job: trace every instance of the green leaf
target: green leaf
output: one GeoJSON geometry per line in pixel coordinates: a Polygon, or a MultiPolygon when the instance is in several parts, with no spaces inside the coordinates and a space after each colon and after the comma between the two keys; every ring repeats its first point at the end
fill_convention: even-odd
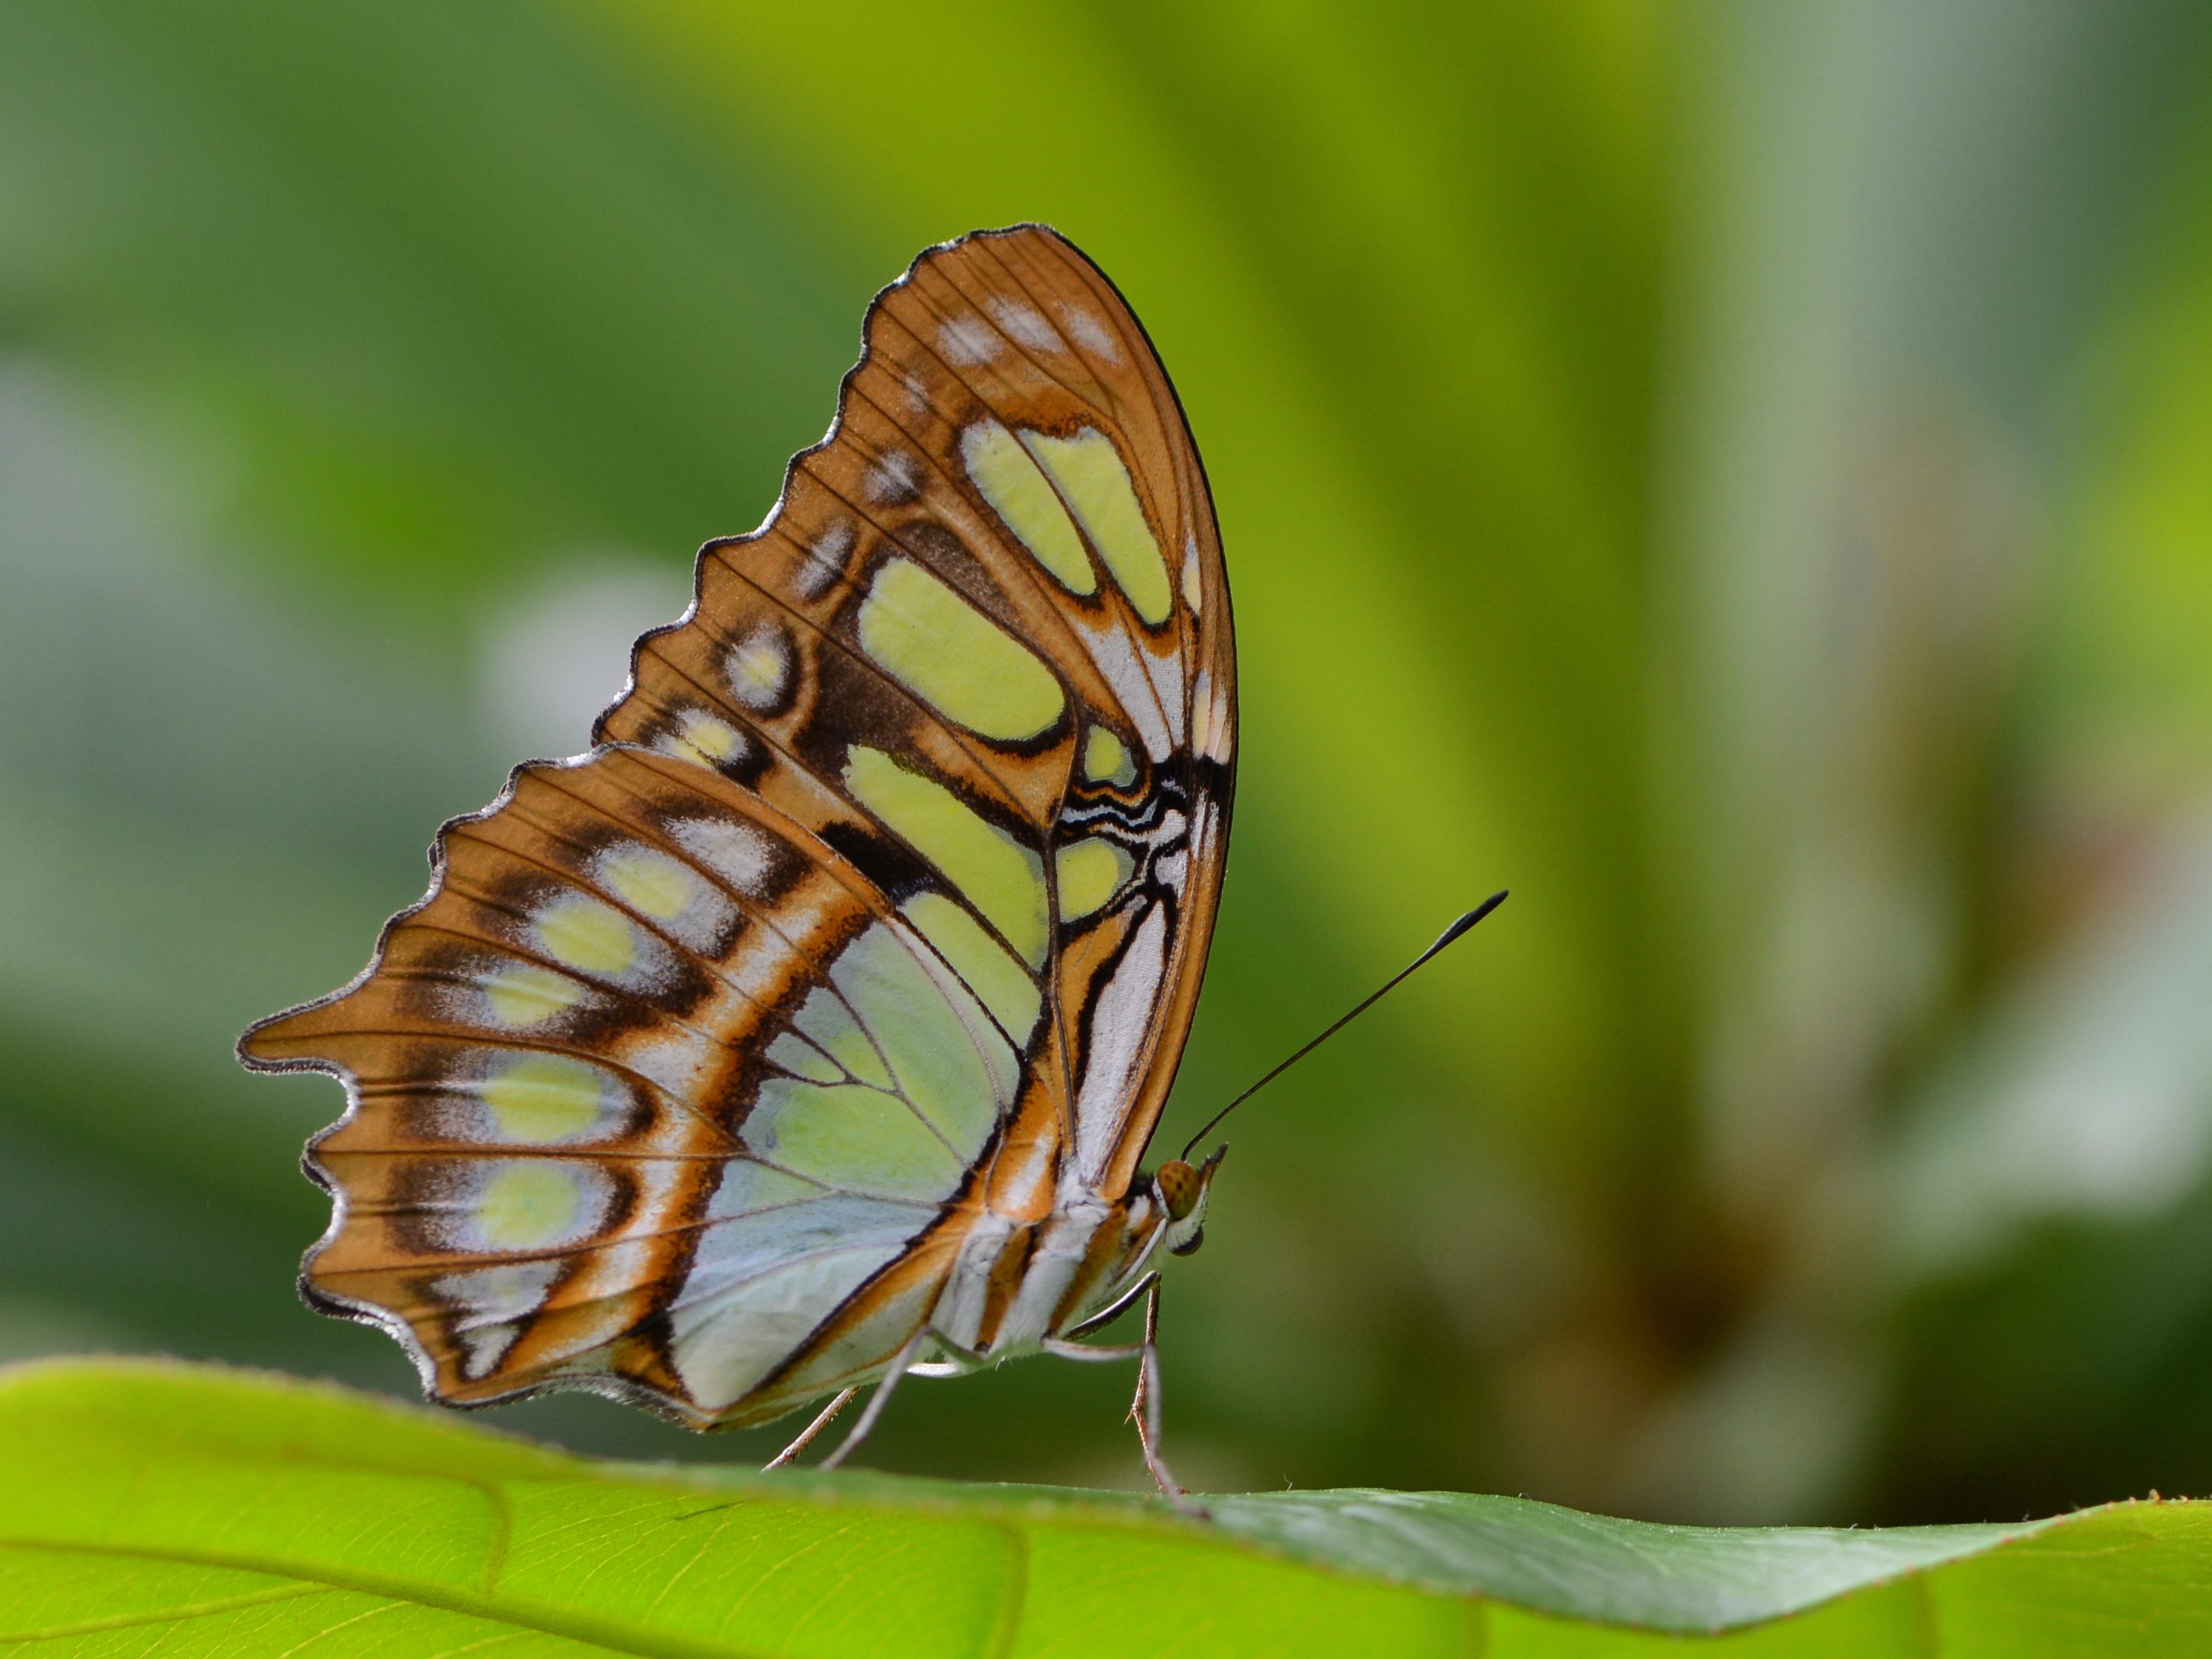
{"type": "Polygon", "coordinates": [[[876,1476],[591,1462],[333,1386],[157,1362],[66,1362],[14,1368],[0,1385],[0,1652],[416,1654],[495,1644],[501,1655],[1136,1655],[1162,1653],[1586,1655],[1676,1649],[1686,1633],[1759,1626],[1730,1644],[1761,1653],[2136,1653],[2212,1636],[2212,1510],[2181,1503],[2126,1504],[2046,1522],[1878,1531],[1706,1530],[1607,1520],[1522,1500],[1442,1493],[1285,1492],[1207,1498],[1209,1522],[1184,1519],[1155,1499],[1045,1487],[970,1486],[876,1476]]]}

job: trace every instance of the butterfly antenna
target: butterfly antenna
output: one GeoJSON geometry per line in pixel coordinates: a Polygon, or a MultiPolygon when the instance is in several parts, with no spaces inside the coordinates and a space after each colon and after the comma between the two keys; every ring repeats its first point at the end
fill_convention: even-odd
{"type": "Polygon", "coordinates": [[[1187,1163],[1194,1147],[1237,1107],[1310,1053],[1475,926],[1504,902],[1509,893],[1503,890],[1453,922],[1430,947],[1385,983],[1233,1099],[1192,1136],[1180,1156],[1187,1163]]]}

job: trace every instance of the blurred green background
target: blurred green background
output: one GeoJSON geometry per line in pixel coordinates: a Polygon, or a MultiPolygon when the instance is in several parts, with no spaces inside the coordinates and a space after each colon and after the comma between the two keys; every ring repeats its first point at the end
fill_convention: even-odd
{"type": "MultiPolygon", "coordinates": [[[[340,1102],[326,1079],[250,1080],[228,1052],[247,1020],[349,977],[385,915],[416,896],[435,824],[489,798],[512,760],[577,748],[635,632],[679,611],[696,544],[762,519],[789,453],[822,433],[867,298],[927,242],[1020,218],[1058,224],[1122,285],[1175,374],[1212,472],[1237,600],[1245,721],[1237,839],[1207,994],[1168,1126],[1188,1127],[1498,885],[1516,898],[1474,938],[1242,1115],[1205,1253],[1175,1270],[1164,1311],[1170,1451],[1198,1486],[1367,1484],[1507,1492],[1645,1517],[1746,1522],[2002,1519],[2133,1492],[2212,1492],[2212,13],[2183,0],[1748,0],[1723,3],[878,5],[6,0],[0,52],[0,1353],[161,1349],[414,1389],[386,1340],[305,1312],[291,1277],[325,1212],[294,1159],[340,1102]]],[[[901,1393],[872,1461],[940,1474],[1140,1485],[1121,1370],[1038,1361],[901,1393]]],[[[574,1396],[498,1410],[490,1420],[587,1450],[757,1459],[777,1431],[706,1440],[574,1396]]]]}

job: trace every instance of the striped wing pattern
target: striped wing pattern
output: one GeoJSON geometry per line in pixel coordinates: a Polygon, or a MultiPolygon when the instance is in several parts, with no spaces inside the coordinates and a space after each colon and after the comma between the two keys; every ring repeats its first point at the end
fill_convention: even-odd
{"type": "Polygon", "coordinates": [[[439,1398],[473,1405],[562,1385],[623,1396],[701,1427],[765,1421],[821,1393],[876,1376],[926,1320],[979,1220],[1036,1222],[1073,1193],[1115,1202],[1127,1191],[1173,1076],[1200,986],[1221,878],[1233,779],[1234,676],[1228,593],[1209,492],[1176,397],[1142,330],[1104,276],[1055,233],[1036,226],[975,234],[926,253],[874,302],[828,440],[796,458],[763,528],[705,547],[690,613],[638,642],[630,690],[601,718],[590,755],[520,767],[497,802],[441,832],[429,894],[388,925],[370,967],[348,988],[255,1026],[240,1047],[254,1067],[332,1071],[348,1085],[348,1112],[309,1147],[308,1169],[335,1196],[334,1222],[306,1264],[308,1298],[398,1336],[439,1398]]]}

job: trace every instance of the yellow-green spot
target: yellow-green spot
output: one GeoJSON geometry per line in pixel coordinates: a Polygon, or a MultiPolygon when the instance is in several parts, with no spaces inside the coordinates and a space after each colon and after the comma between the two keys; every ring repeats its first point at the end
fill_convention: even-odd
{"type": "Polygon", "coordinates": [[[1097,592],[1097,576],[1066,507],[1019,440],[998,422],[986,418],[968,428],[961,438],[962,455],[968,474],[994,510],[1039,562],[1069,592],[1085,598],[1097,592]]]}
{"type": "Polygon", "coordinates": [[[1042,994],[1030,975],[961,905],[942,894],[922,893],[907,901],[901,909],[1018,1046],[1026,1043],[1041,1011],[1042,994]]]}
{"type": "Polygon", "coordinates": [[[737,753],[744,741],[740,733],[724,721],[696,710],[685,710],[682,717],[682,732],[672,739],[675,745],[684,752],[684,757],[709,766],[729,759],[737,753]]]}
{"type": "Polygon", "coordinates": [[[791,668],[788,651],[779,634],[765,628],[730,651],[726,668],[730,685],[741,702],[754,708],[769,708],[781,696],[791,668]]]}
{"type": "Polygon", "coordinates": [[[475,1209],[476,1231],[484,1245],[494,1249],[512,1250],[539,1248],[561,1238],[574,1224],[582,1204],[575,1173],[562,1164],[547,1161],[518,1161],[506,1164],[483,1185],[475,1209]]]}
{"type": "Polygon", "coordinates": [[[855,799],[933,865],[1033,967],[1043,961],[1047,933],[1045,894],[1041,858],[1002,830],[985,820],[944,786],[906,771],[884,752],[856,744],[849,750],[843,779],[855,799]]]}
{"type": "Polygon", "coordinates": [[[608,888],[631,908],[658,921],[672,921],[681,915],[696,897],[696,880],[677,860],[647,848],[634,845],[617,848],[602,858],[599,869],[608,888]]]}
{"type": "Polygon", "coordinates": [[[631,923],[609,907],[580,895],[568,895],[553,901],[539,912],[533,927],[538,939],[545,951],[561,963],[581,971],[606,975],[617,974],[630,969],[635,960],[636,939],[631,923]]]}
{"type": "Polygon", "coordinates": [[[1124,788],[1135,781],[1135,765],[1127,747],[1114,732],[1103,726],[1092,726],[1086,737],[1082,768],[1088,781],[1108,782],[1124,788]]]}
{"type": "Polygon", "coordinates": [[[860,611],[857,630],[863,650],[907,688],[951,719],[987,738],[1011,741],[1036,737],[1059,719],[1065,702],[1059,684],[1038,659],[929,571],[906,559],[892,559],[879,570],[860,611]]]}
{"type": "Polygon", "coordinates": [[[1138,501],[1128,473],[1110,440],[1095,429],[1085,428],[1068,440],[1024,431],[1021,441],[1051,478],[1138,614],[1148,625],[1164,623],[1172,611],[1172,592],[1164,557],[1138,501]]]}
{"type": "Polygon", "coordinates": [[[520,1058],[482,1085],[481,1095],[503,1139],[516,1143],[542,1145],[568,1139],[592,1129],[602,1110],[602,1079],[593,1067],[560,1056],[532,1054],[520,1058]]]}
{"type": "Polygon", "coordinates": [[[1061,848],[1055,857],[1060,910],[1063,921],[1073,921],[1090,915],[1104,906],[1131,875],[1134,865],[1128,853],[1112,842],[1093,837],[1061,848]]]}
{"type": "Polygon", "coordinates": [[[582,988],[566,976],[536,963],[511,963],[485,979],[483,988],[495,1020],[508,1027],[526,1027],[541,1023],[572,1008],[583,996],[582,988]]]}

